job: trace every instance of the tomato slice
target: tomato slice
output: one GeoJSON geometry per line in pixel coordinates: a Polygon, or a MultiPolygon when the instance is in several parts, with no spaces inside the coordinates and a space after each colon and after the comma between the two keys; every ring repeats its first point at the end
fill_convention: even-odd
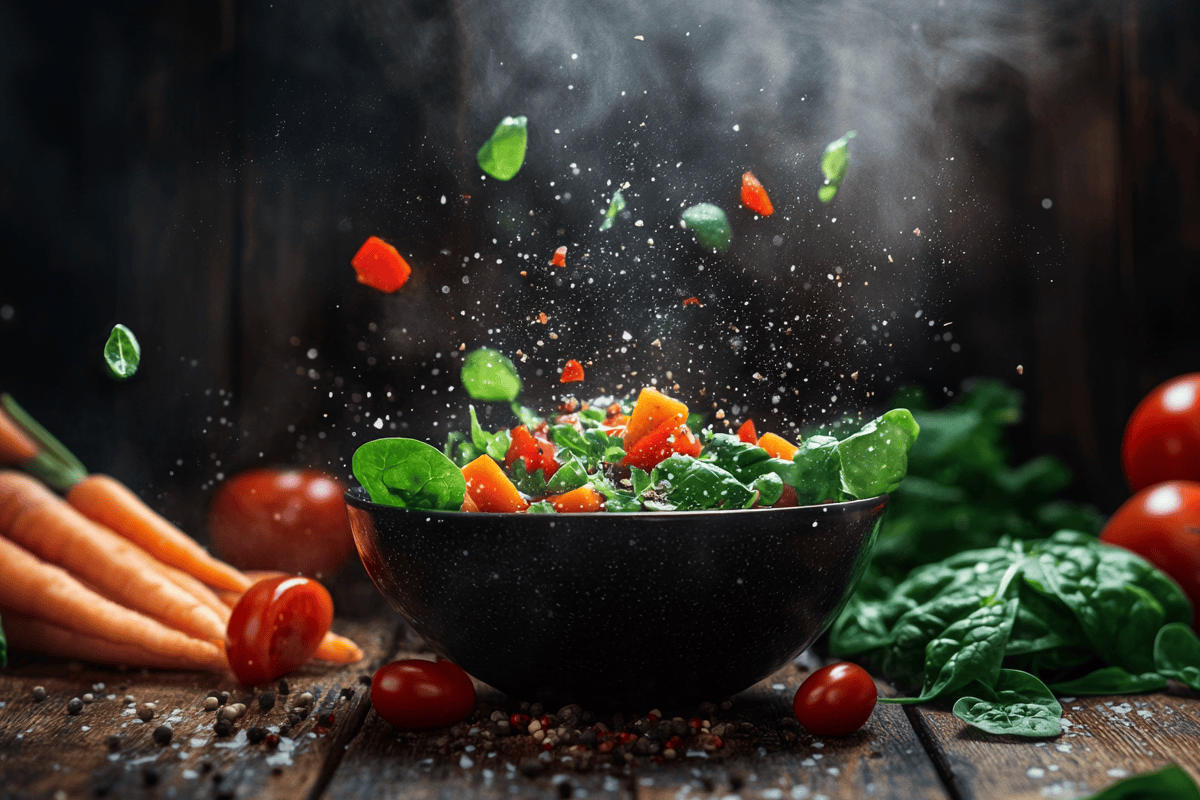
{"type": "Polygon", "coordinates": [[[743,442],[756,445],[759,441],[753,421],[748,419],[738,428],[737,433],[738,439],[743,442]]]}
{"type": "Polygon", "coordinates": [[[572,359],[567,361],[564,365],[560,379],[560,383],[576,382],[584,380],[584,371],[582,366],[579,361],[572,359]]]}
{"type": "Polygon", "coordinates": [[[304,665],[314,653],[330,627],[333,616],[333,603],[328,591],[320,584],[308,578],[287,575],[260,580],[246,591],[232,610],[226,636],[226,654],[231,669],[240,682],[247,685],[259,685],[273,681],[304,665]]]}
{"type": "Polygon", "coordinates": [[[555,459],[556,448],[554,444],[546,439],[535,437],[524,424],[510,430],[511,443],[505,457],[505,466],[511,469],[518,458],[523,458],[527,473],[533,473],[540,469],[542,470],[547,481],[557,470],[559,465],[555,459]]]}

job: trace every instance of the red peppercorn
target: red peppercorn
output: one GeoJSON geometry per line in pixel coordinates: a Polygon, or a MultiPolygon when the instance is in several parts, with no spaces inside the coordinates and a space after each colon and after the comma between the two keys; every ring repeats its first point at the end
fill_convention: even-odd
{"type": "Polygon", "coordinates": [[[524,729],[530,721],[530,717],[527,715],[519,713],[514,713],[509,717],[510,724],[515,728],[519,728],[524,729]]]}
{"type": "Polygon", "coordinates": [[[612,751],[615,745],[614,741],[606,740],[598,744],[597,751],[607,753],[612,751]]]}
{"type": "Polygon", "coordinates": [[[698,731],[703,727],[703,721],[698,717],[692,717],[688,722],[689,726],[698,731]]]}
{"type": "Polygon", "coordinates": [[[553,744],[548,741],[544,741],[542,745],[543,749],[548,752],[553,750],[553,744]]]}
{"type": "Polygon", "coordinates": [[[619,732],[618,737],[619,743],[623,745],[628,743],[637,739],[637,735],[629,732],[619,732]]]}
{"type": "Polygon", "coordinates": [[[681,737],[677,736],[672,736],[664,743],[664,749],[678,750],[682,748],[683,743],[681,737]]]}
{"type": "Polygon", "coordinates": [[[648,716],[648,720],[652,723],[657,723],[660,718],[657,714],[650,713],[648,716]]]}
{"type": "Polygon", "coordinates": [[[551,727],[550,720],[548,715],[542,715],[539,720],[543,730],[547,730],[551,727]]]}

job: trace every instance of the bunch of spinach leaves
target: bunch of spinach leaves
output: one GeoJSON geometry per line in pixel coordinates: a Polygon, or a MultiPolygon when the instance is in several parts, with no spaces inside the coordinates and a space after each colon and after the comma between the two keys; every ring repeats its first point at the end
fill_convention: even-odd
{"type": "Polygon", "coordinates": [[[1132,775],[1113,784],[1101,791],[1081,800],[1200,800],[1200,789],[1190,775],[1177,764],[1170,764],[1160,770],[1132,775]]]}
{"type": "Polygon", "coordinates": [[[1061,531],[1044,540],[1005,539],[993,547],[961,552],[937,563],[917,568],[884,599],[868,599],[856,594],[832,628],[828,647],[835,657],[855,657],[875,662],[894,685],[916,695],[896,702],[954,701],[953,713],[975,727],[993,733],[1046,737],[1060,732],[1061,709],[1053,692],[1076,695],[1137,692],[1163,688],[1170,677],[1200,690],[1200,642],[1188,624],[1192,618],[1191,602],[1169,578],[1135,553],[1103,544],[1081,532],[1061,531]],[[1087,673],[1069,682],[1055,682],[1082,671],[1087,673]]]}
{"type": "Polygon", "coordinates": [[[1005,432],[1022,419],[1023,394],[998,380],[981,380],[967,386],[950,405],[933,410],[923,389],[903,389],[893,400],[893,405],[909,408],[922,433],[909,454],[907,478],[892,494],[875,550],[876,557],[862,591],[880,597],[913,567],[941,560],[960,551],[993,546],[1004,537],[1038,540],[1064,528],[1098,535],[1105,517],[1094,507],[1058,498],[1073,480],[1068,467],[1053,456],[1039,456],[1014,467],[1005,432]]]}

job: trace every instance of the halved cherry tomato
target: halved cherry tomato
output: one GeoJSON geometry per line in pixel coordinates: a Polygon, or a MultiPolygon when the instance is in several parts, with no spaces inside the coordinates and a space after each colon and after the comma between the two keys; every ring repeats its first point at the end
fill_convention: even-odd
{"type": "Polygon", "coordinates": [[[548,480],[557,470],[559,465],[555,459],[556,447],[553,443],[545,439],[535,437],[524,424],[510,430],[511,442],[505,457],[505,466],[510,469],[518,459],[524,459],[526,472],[533,473],[540,469],[544,471],[544,477],[548,480]]]}
{"type": "Polygon", "coordinates": [[[1122,547],[1141,555],[1176,581],[1192,601],[1194,612],[1193,627],[1200,629],[1200,482],[1184,481],[1167,481],[1143,489],[1128,500],[1110,517],[1100,535],[1101,541],[1122,547]]]}
{"type": "Polygon", "coordinates": [[[308,578],[295,576],[281,576],[258,581],[248,589],[233,608],[227,630],[225,646],[230,668],[241,683],[248,685],[259,685],[278,679],[305,664],[313,654],[329,629],[333,618],[333,603],[328,591],[320,584],[308,578]]]}
{"type": "Polygon", "coordinates": [[[321,577],[333,574],[355,550],[344,501],[345,485],[335,477],[315,469],[255,468],[234,475],[218,487],[209,508],[208,522],[212,546],[217,555],[240,569],[271,570],[321,577]]]}
{"type": "Polygon", "coordinates": [[[852,733],[860,729],[870,716],[877,702],[877,687],[868,673],[861,666],[848,662],[838,662],[817,670],[807,677],[797,691],[793,703],[794,718],[809,732],[816,735],[842,735],[852,733]]]}
{"type": "Polygon", "coordinates": [[[1148,486],[1168,480],[1200,481],[1200,373],[1191,373],[1176,377],[1159,385],[1143,398],[1135,408],[1126,425],[1122,443],[1122,464],[1129,487],[1135,492],[1148,486]]]}
{"type": "Polygon", "coordinates": [[[584,380],[584,371],[582,366],[579,361],[572,359],[567,361],[564,365],[560,379],[560,383],[574,382],[584,380]]]}
{"type": "Polygon", "coordinates": [[[381,717],[396,727],[407,730],[419,730],[451,726],[467,717],[475,707],[476,693],[470,677],[457,665],[445,660],[431,661],[416,659],[406,659],[389,663],[378,669],[373,678],[371,688],[372,705],[381,717]]]}
{"type": "Polygon", "coordinates": [[[686,424],[677,424],[672,420],[668,420],[650,433],[640,438],[627,453],[622,463],[633,466],[648,472],[674,453],[678,453],[695,457],[701,453],[701,444],[686,424]]]}
{"type": "Polygon", "coordinates": [[[751,444],[758,444],[758,438],[753,421],[748,419],[738,428],[737,433],[738,439],[743,442],[751,444]]]}

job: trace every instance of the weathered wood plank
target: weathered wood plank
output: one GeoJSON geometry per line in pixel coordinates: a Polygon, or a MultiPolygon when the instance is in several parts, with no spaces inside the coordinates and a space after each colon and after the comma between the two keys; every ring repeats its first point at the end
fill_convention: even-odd
{"type": "Polygon", "coordinates": [[[1200,780],[1200,697],[1194,694],[1160,694],[1070,699],[1064,702],[1065,733],[1053,740],[1031,740],[987,735],[969,728],[947,711],[917,706],[910,711],[911,719],[928,746],[938,750],[943,768],[949,771],[955,793],[966,800],[973,798],[1075,798],[1089,795],[1127,775],[1158,769],[1173,761],[1200,780]]]}
{"type": "Polygon", "coordinates": [[[394,644],[396,630],[390,619],[382,623],[340,623],[335,627],[358,642],[366,654],[362,663],[345,667],[313,664],[288,677],[290,694],[279,697],[273,707],[264,711],[257,698],[227,736],[213,731],[218,712],[202,709],[209,690],[230,691],[230,704],[249,697],[231,676],[103,669],[47,660],[20,661],[0,678],[0,786],[8,798],[47,798],[60,791],[71,797],[136,797],[146,787],[173,798],[295,798],[317,793],[369,709],[368,687],[357,679],[369,674],[394,644]],[[304,692],[312,693],[313,703],[307,717],[288,727],[289,712],[304,692]],[[249,743],[248,732],[256,726],[279,736],[278,742],[249,743]],[[95,699],[74,716],[67,711],[70,699],[92,693],[95,699]],[[167,745],[154,741],[154,730],[164,723],[173,729],[167,745]],[[149,701],[156,705],[154,718],[144,723],[137,713],[149,701]],[[33,688],[44,686],[49,697],[36,703],[33,688]],[[109,744],[112,736],[119,737],[119,744],[109,744]],[[333,721],[321,718],[332,711],[333,721]]]}
{"type": "MultiPolygon", "coordinates": [[[[639,736],[602,753],[604,738],[579,748],[571,734],[547,752],[527,733],[489,738],[486,725],[492,710],[518,711],[517,704],[483,686],[479,707],[467,726],[424,733],[400,733],[372,712],[327,788],[326,797],[564,797],[579,796],[671,798],[683,789],[691,796],[798,797],[854,798],[859,797],[947,798],[938,774],[900,707],[880,707],[864,731],[850,737],[812,737],[791,720],[791,698],[808,669],[792,665],[719,707],[663,709],[664,718],[655,725],[646,725],[646,709],[631,709],[618,721],[611,713],[595,715],[595,721],[639,736]],[[673,724],[687,729],[673,753],[667,752],[673,724]],[[685,721],[702,714],[711,733],[694,731],[685,721]]],[[[426,656],[406,642],[397,652],[397,657],[426,656]]],[[[589,724],[567,725],[568,729],[588,730],[589,724]]]]}

